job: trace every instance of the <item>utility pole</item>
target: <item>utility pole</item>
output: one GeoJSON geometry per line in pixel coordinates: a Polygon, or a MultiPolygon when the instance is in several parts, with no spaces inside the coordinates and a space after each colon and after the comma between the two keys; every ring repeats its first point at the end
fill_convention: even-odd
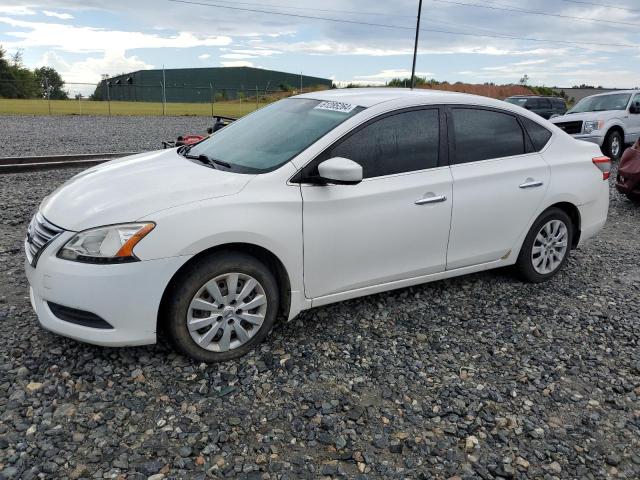
{"type": "Polygon", "coordinates": [[[419,0],[419,5],[417,19],[417,23],[415,35],[415,41],[414,48],[413,61],[411,79],[411,89],[413,89],[415,85],[415,74],[416,62],[418,46],[420,26],[421,12],[422,4],[422,0],[419,0]]]}

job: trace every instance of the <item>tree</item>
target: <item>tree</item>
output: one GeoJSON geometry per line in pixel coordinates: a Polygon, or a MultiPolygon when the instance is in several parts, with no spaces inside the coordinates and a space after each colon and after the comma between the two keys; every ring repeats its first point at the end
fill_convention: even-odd
{"type": "Polygon", "coordinates": [[[59,73],[53,67],[41,67],[34,70],[34,75],[39,88],[39,96],[42,98],[47,98],[47,82],[48,84],[50,98],[56,100],[68,98],[68,93],[63,89],[64,83],[59,73]]]}
{"type": "Polygon", "coordinates": [[[11,59],[10,68],[13,72],[15,89],[15,98],[19,98],[23,99],[30,98],[34,98],[37,94],[38,89],[33,72],[25,67],[22,62],[22,50],[17,50],[11,59]]]}
{"type": "Polygon", "coordinates": [[[11,66],[5,57],[7,52],[0,46],[0,97],[5,98],[17,98],[17,89],[15,81],[15,76],[11,67],[11,66]]]}
{"type": "MultiPolygon", "coordinates": [[[[387,86],[392,87],[411,87],[411,78],[393,78],[388,82],[387,86]]],[[[426,77],[415,76],[415,86],[430,84],[435,85],[439,83],[434,79],[427,81],[426,77]]]]}
{"type": "Polygon", "coordinates": [[[522,78],[519,80],[519,84],[523,86],[527,86],[527,85],[529,81],[529,76],[526,74],[524,74],[522,78]]]}
{"type": "Polygon", "coordinates": [[[0,45],[0,98],[17,98],[21,99],[38,98],[46,98],[46,91],[44,78],[47,78],[50,86],[52,99],[67,99],[67,94],[63,89],[64,83],[57,71],[50,67],[43,67],[32,71],[24,66],[23,61],[22,51],[18,50],[8,59],[5,51],[0,45]]]}

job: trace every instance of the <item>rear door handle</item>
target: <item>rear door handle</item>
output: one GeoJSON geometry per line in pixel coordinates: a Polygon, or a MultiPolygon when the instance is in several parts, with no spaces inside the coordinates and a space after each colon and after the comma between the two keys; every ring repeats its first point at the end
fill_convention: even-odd
{"type": "Polygon", "coordinates": [[[535,188],[543,186],[543,182],[541,181],[528,181],[518,186],[521,189],[535,188]]]}
{"type": "Polygon", "coordinates": [[[447,200],[447,197],[443,195],[439,196],[432,195],[430,196],[426,196],[414,202],[416,206],[417,205],[423,205],[443,202],[447,200]]]}

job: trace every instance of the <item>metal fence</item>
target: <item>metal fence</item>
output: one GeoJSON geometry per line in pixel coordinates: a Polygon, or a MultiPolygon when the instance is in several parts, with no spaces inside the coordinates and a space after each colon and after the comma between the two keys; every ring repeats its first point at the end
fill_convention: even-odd
{"type": "Polygon", "coordinates": [[[66,82],[61,89],[67,98],[61,99],[60,90],[47,85],[17,81],[0,80],[0,114],[47,114],[110,115],[216,115],[239,116],[254,110],[266,104],[290,96],[327,87],[308,87],[301,89],[284,89],[258,85],[252,86],[208,85],[170,84],[146,85],[116,84],[106,83],[66,82]]]}

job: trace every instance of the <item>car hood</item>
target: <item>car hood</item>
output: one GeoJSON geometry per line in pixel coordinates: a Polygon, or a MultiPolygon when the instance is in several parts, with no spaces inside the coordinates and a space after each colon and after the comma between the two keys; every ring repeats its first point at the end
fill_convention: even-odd
{"type": "Polygon", "coordinates": [[[621,118],[629,114],[625,111],[617,110],[612,110],[610,111],[586,112],[571,114],[566,114],[561,116],[553,117],[550,121],[553,123],[575,121],[586,121],[603,120],[607,121],[613,118],[621,118]]]}
{"type": "Polygon", "coordinates": [[[237,194],[254,176],[217,170],[189,160],[177,154],[176,149],[170,149],[129,156],[93,167],[73,177],[44,199],[40,208],[42,214],[52,223],[67,230],[77,231],[98,226],[135,221],[154,212],[196,201],[237,194]]]}

